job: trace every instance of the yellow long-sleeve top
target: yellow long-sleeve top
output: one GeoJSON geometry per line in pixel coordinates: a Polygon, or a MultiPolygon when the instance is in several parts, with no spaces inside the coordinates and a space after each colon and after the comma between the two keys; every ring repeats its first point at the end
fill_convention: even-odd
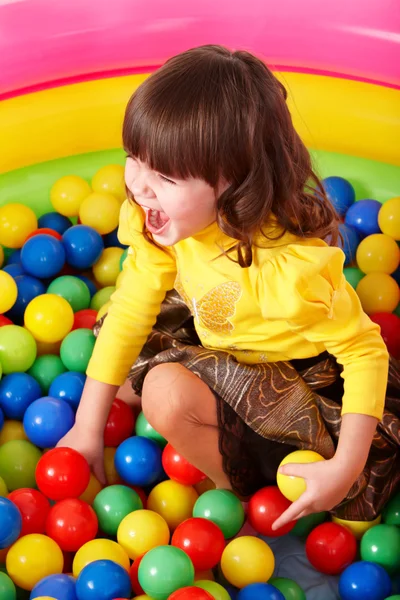
{"type": "MultiPolygon", "coordinates": [[[[179,242],[174,247],[163,250],[150,244],[142,234],[144,216],[141,209],[127,201],[122,206],[118,239],[130,246],[121,285],[112,296],[112,303],[96,344],[87,372],[89,376],[101,382],[117,385],[123,384],[130,368],[138,356],[155,322],[166,292],[175,286],[191,309],[197,332],[204,347],[226,351],[234,355],[239,362],[251,364],[314,357],[325,351],[331,353],[343,367],[344,393],[342,413],[360,413],[382,418],[388,371],[388,353],[377,327],[363,311],[358,297],[343,275],[344,255],[340,249],[327,246],[322,240],[298,238],[288,233],[278,240],[259,239],[253,250],[253,264],[244,269],[221,253],[221,247],[228,249],[236,242],[223,234],[215,222],[195,236],[179,242]]],[[[270,227],[276,232],[277,224],[271,221],[270,227]]]]}

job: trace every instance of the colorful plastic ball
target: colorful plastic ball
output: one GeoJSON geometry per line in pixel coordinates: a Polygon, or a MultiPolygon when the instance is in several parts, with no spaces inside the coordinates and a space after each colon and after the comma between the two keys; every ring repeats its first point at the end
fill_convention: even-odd
{"type": "Polygon", "coordinates": [[[90,477],[90,471],[89,466],[85,458],[78,452],[70,448],[59,447],[51,450],[45,453],[40,460],[36,469],[36,479],[38,487],[45,496],[56,501],[62,500],[66,498],[77,498],[85,491],[88,485],[90,477]]]}
{"type": "Polygon", "coordinates": [[[17,440],[27,440],[27,437],[25,433],[23,428],[23,424],[19,421],[13,420],[6,420],[3,427],[0,431],[0,446],[1,446],[10,441],[17,440]]]}
{"type": "Polygon", "coordinates": [[[41,456],[40,450],[30,442],[25,440],[12,440],[7,442],[0,447],[0,475],[6,483],[7,487],[10,491],[26,487],[30,488],[35,487],[35,470],[41,456]]]}
{"type": "Polygon", "coordinates": [[[90,307],[97,312],[109,301],[116,288],[113,286],[108,286],[97,291],[92,298],[91,302],[90,307]]]}
{"type": "Polygon", "coordinates": [[[355,290],[358,284],[365,275],[361,270],[356,267],[348,267],[344,269],[344,273],[346,280],[353,288],[355,290]]]}
{"type": "Polygon", "coordinates": [[[57,598],[57,600],[78,600],[75,591],[75,580],[70,576],[66,574],[57,574],[46,577],[37,584],[36,584],[31,593],[30,598],[32,600],[40,600],[43,596],[47,596],[57,598]]]}
{"type": "Polygon", "coordinates": [[[393,525],[400,526],[400,492],[399,492],[393,496],[385,506],[382,513],[382,518],[384,523],[388,525],[393,525]]]}
{"type": "Polygon", "coordinates": [[[0,362],[4,374],[8,374],[16,372],[26,372],[32,365],[36,357],[37,348],[35,340],[31,333],[22,327],[14,325],[7,325],[0,328],[0,362]]]}
{"type": "Polygon", "coordinates": [[[111,247],[118,248],[122,248],[123,252],[128,246],[127,245],[120,242],[118,238],[118,227],[112,231],[108,234],[104,236],[103,237],[105,248],[109,248],[111,247]]]}
{"type": "Polygon", "coordinates": [[[106,534],[116,536],[118,528],[122,520],[129,514],[137,510],[143,510],[143,505],[141,500],[136,492],[127,486],[119,485],[113,485],[105,488],[99,492],[94,500],[93,507],[98,519],[100,529],[106,534]]]}
{"type": "Polygon", "coordinates": [[[338,575],[349,565],[355,560],[357,552],[357,543],[353,534],[346,528],[339,524],[327,522],[317,526],[309,535],[306,542],[306,550],[307,558],[315,569],[327,575],[338,575]]]}
{"type": "Polygon", "coordinates": [[[171,544],[186,552],[190,558],[196,571],[206,571],[215,567],[220,561],[225,545],[225,539],[221,530],[212,522],[206,519],[198,518],[189,518],[178,526],[174,532],[172,537],[171,544]]]}
{"type": "Polygon", "coordinates": [[[183,522],[192,517],[193,508],[198,498],[198,494],[193,487],[184,485],[172,480],[168,480],[160,483],[153,488],[148,497],[147,508],[161,515],[165,520],[171,531],[173,531],[183,522]]]}
{"type": "Polygon", "coordinates": [[[78,577],[82,570],[89,564],[99,560],[107,560],[112,561],[122,566],[127,572],[129,571],[130,563],[128,556],[124,549],[117,543],[111,540],[99,538],[90,541],[80,548],[75,555],[73,562],[73,573],[74,577],[78,577]]]}
{"type": "Polygon", "coordinates": [[[19,203],[10,203],[0,207],[0,244],[9,248],[21,248],[29,234],[37,228],[37,219],[35,213],[29,207],[19,203]]]}
{"type": "Polygon", "coordinates": [[[49,235],[53,237],[58,240],[61,240],[62,236],[56,231],[49,228],[39,228],[35,230],[26,238],[26,241],[37,235],[44,234],[49,235]]]}
{"type": "Polygon", "coordinates": [[[118,528],[117,535],[118,542],[132,560],[136,559],[155,547],[169,543],[170,533],[167,523],[159,514],[149,510],[136,510],[123,518],[118,528]]]}
{"type": "Polygon", "coordinates": [[[151,440],[137,436],[125,439],[117,449],[115,456],[115,466],[118,473],[124,481],[132,485],[147,486],[152,484],[159,480],[163,472],[161,458],[161,450],[157,444],[151,440]]]}
{"type": "Polygon", "coordinates": [[[79,217],[82,224],[91,227],[102,235],[108,234],[118,226],[121,203],[112,195],[108,193],[99,193],[93,192],[86,197],[81,204],[79,210],[79,217]]]}
{"type": "Polygon", "coordinates": [[[155,600],[165,600],[175,591],[183,587],[192,585],[194,580],[194,569],[190,559],[183,551],[176,547],[163,545],[149,551],[142,559],[139,568],[139,582],[144,591],[155,600]]]}
{"type": "Polygon", "coordinates": [[[184,485],[194,485],[206,479],[206,475],[192,465],[178,452],[173,448],[171,444],[167,444],[163,450],[162,459],[163,467],[168,476],[175,481],[184,485]]]}
{"type": "Polygon", "coordinates": [[[46,527],[46,534],[57,542],[61,549],[68,552],[75,552],[86,543],[95,538],[98,530],[98,521],[95,511],[85,502],[76,498],[69,498],[58,502],[51,508],[47,518],[46,527]]]}
{"type": "Polygon", "coordinates": [[[341,575],[339,581],[339,592],[341,600],[384,600],[391,594],[392,586],[388,573],[380,565],[369,562],[362,561],[351,564],[341,575]]]}
{"type": "Polygon", "coordinates": [[[6,548],[15,542],[21,533],[22,525],[22,519],[21,514],[17,506],[10,500],[0,496],[0,549],[6,548]]]}
{"type": "Polygon", "coordinates": [[[343,251],[345,255],[345,266],[349,265],[355,260],[358,246],[359,246],[360,240],[358,233],[352,228],[344,224],[339,224],[339,230],[343,239],[339,239],[339,246],[343,251]]]}
{"type": "Polygon", "coordinates": [[[323,511],[324,512],[316,513],[301,518],[297,521],[290,534],[300,537],[305,537],[318,525],[324,522],[327,517],[327,513],[323,511]]]}
{"type": "Polygon", "coordinates": [[[73,311],[76,312],[88,308],[90,303],[91,298],[89,290],[86,284],[81,280],[73,276],[66,275],[57,278],[50,284],[47,290],[48,294],[54,294],[63,298],[69,303],[73,311]]]}
{"type": "Polygon", "coordinates": [[[99,560],[92,562],[82,569],[77,579],[76,586],[76,593],[79,600],[113,600],[116,598],[129,598],[131,589],[129,576],[125,569],[120,565],[110,560],[99,560]]]}
{"type": "Polygon", "coordinates": [[[58,442],[72,427],[75,421],[74,412],[67,402],[59,399],[47,396],[34,401],[26,410],[23,421],[24,429],[30,441],[37,446],[43,448],[53,448],[58,442]]]}
{"type": "Polygon", "coordinates": [[[370,316],[372,321],[373,321],[379,325],[381,330],[381,335],[391,355],[398,359],[400,358],[400,319],[396,314],[390,313],[375,313],[370,316]]]}
{"type": "Polygon", "coordinates": [[[103,486],[95,476],[91,472],[89,482],[85,491],[78,498],[82,500],[92,506],[97,495],[103,488],[103,486]]]}
{"type": "Polygon", "coordinates": [[[224,577],[234,586],[241,589],[253,583],[263,583],[269,580],[274,570],[275,565],[275,561],[273,553],[269,546],[262,540],[258,538],[250,536],[244,536],[235,539],[228,543],[222,555],[221,562],[221,567],[224,577]]]}
{"type": "Polygon", "coordinates": [[[344,216],[355,200],[355,192],[353,186],[344,178],[336,176],[333,176],[323,179],[322,183],[328,198],[333,205],[335,209],[340,216],[344,216]]]}
{"type": "Polygon", "coordinates": [[[50,212],[41,216],[38,220],[38,227],[43,228],[48,228],[56,231],[62,235],[68,228],[72,226],[70,219],[56,212],[50,212]]]}
{"type": "Polygon", "coordinates": [[[389,274],[393,273],[398,268],[400,260],[400,250],[395,240],[387,235],[379,233],[371,235],[363,240],[358,247],[357,252],[357,263],[362,272],[367,273],[379,272],[389,274]]]}
{"type": "Polygon", "coordinates": [[[55,182],[50,191],[50,200],[55,210],[62,215],[69,217],[78,215],[80,207],[83,201],[91,192],[90,186],[85,180],[78,176],[74,175],[69,175],[61,178],[55,182]]]}
{"type": "Polygon", "coordinates": [[[66,257],[64,248],[62,242],[49,235],[44,234],[40,234],[28,240],[22,248],[21,257],[22,266],[27,273],[35,277],[42,278],[48,278],[53,277],[61,271],[65,263],[66,257]]]}
{"type": "MultiPolygon", "coordinates": [[[[277,479],[277,485],[284,496],[293,502],[299,498],[306,491],[306,483],[304,478],[285,475],[281,474],[278,468],[277,479]]],[[[324,460],[324,458],[319,454],[313,451],[305,450],[299,450],[291,453],[284,458],[280,463],[279,468],[287,464],[307,464],[324,460]]]]}
{"type": "Polygon", "coordinates": [[[93,273],[99,284],[103,287],[116,285],[115,283],[120,272],[120,259],[123,252],[122,248],[110,247],[104,250],[100,258],[93,266],[93,273]]]}
{"type": "Polygon", "coordinates": [[[29,303],[25,311],[25,326],[32,334],[36,340],[47,343],[52,343],[60,341],[71,331],[73,323],[73,311],[69,303],[63,298],[51,293],[47,293],[36,297],[29,303]]]}
{"type": "Polygon", "coordinates": [[[84,225],[76,225],[65,231],[62,238],[62,242],[65,250],[67,263],[71,266],[78,269],[83,270],[90,268],[99,258],[104,248],[104,244],[101,235],[91,227],[84,225]]]}
{"type": "Polygon", "coordinates": [[[120,399],[116,398],[113,402],[108,417],[104,432],[104,445],[108,447],[117,447],[126,439],[133,435],[135,424],[135,419],[133,411],[131,407],[120,399]]]}
{"type": "Polygon", "coordinates": [[[117,198],[121,202],[125,201],[126,195],[124,172],[124,167],[121,165],[111,164],[103,167],[98,170],[93,177],[91,183],[94,192],[111,194],[117,198]]]}
{"type": "Polygon", "coordinates": [[[380,232],[380,228],[378,222],[378,215],[381,208],[382,204],[376,200],[370,199],[363,199],[365,200],[360,200],[351,205],[346,213],[345,220],[345,224],[355,229],[361,238],[380,232]]]}
{"type": "Polygon", "coordinates": [[[45,293],[46,292],[46,288],[42,281],[29,275],[20,275],[15,277],[15,281],[18,293],[17,298],[12,308],[8,312],[8,316],[17,324],[23,324],[25,310],[29,303],[36,297],[45,293]]]}
{"type": "Polygon", "coordinates": [[[144,594],[144,592],[141,586],[140,585],[138,578],[138,570],[143,556],[140,556],[134,560],[130,568],[129,573],[132,589],[135,595],[144,594]]]}
{"type": "Polygon", "coordinates": [[[3,478],[0,477],[0,497],[7,497],[8,494],[8,490],[6,484],[3,479],[3,478]]]}
{"type": "Polygon", "coordinates": [[[382,566],[390,574],[395,574],[400,568],[400,531],[396,526],[387,524],[380,524],[366,531],[362,538],[360,548],[361,556],[362,560],[376,563],[382,566]]]}
{"type": "Polygon", "coordinates": [[[196,502],[193,511],[193,517],[208,519],[217,525],[223,533],[225,539],[231,538],[237,534],[243,525],[245,517],[243,506],[239,499],[231,492],[227,490],[218,489],[214,490],[210,490],[201,495],[196,502]]]}
{"type": "Polygon", "coordinates": [[[63,400],[69,404],[73,410],[76,410],[79,404],[85,383],[86,377],[83,373],[72,371],[67,371],[69,372],[62,373],[55,377],[51,383],[48,394],[49,396],[63,400]]]}
{"type": "Polygon", "coordinates": [[[226,588],[214,581],[206,580],[195,580],[194,586],[198,588],[209,592],[215,600],[231,600],[231,597],[226,588]]]}
{"type": "Polygon", "coordinates": [[[276,519],[282,515],[284,511],[288,509],[291,503],[281,492],[277,486],[269,486],[261,489],[253,495],[248,504],[248,518],[251,525],[257,532],[263,535],[271,537],[277,537],[289,533],[294,527],[296,522],[294,521],[276,530],[272,530],[272,526],[276,519]]]}
{"type": "Polygon", "coordinates": [[[0,315],[0,327],[3,327],[7,325],[12,325],[13,323],[11,320],[3,315],[0,315]]]}
{"type": "Polygon", "coordinates": [[[357,540],[361,539],[365,532],[381,522],[381,517],[380,514],[377,518],[371,521],[352,521],[341,519],[337,517],[333,516],[332,521],[345,527],[352,533],[357,540]]]}
{"type": "Polygon", "coordinates": [[[15,585],[14,584],[7,574],[0,571],[0,598],[3,600],[16,600],[17,598],[15,585]]]}
{"type": "Polygon", "coordinates": [[[140,412],[136,420],[135,427],[135,432],[137,436],[145,437],[154,441],[163,449],[166,445],[168,441],[152,427],[145,417],[143,412],[140,412]]]}
{"type": "Polygon", "coordinates": [[[12,276],[5,272],[0,269],[0,287],[1,291],[0,300],[0,313],[6,312],[12,308],[15,303],[17,299],[18,291],[16,283],[12,276]]]}
{"type": "Polygon", "coordinates": [[[87,286],[89,290],[92,299],[93,295],[97,292],[97,287],[94,281],[87,276],[85,275],[78,275],[77,273],[76,277],[84,282],[87,286]]]}
{"type": "Polygon", "coordinates": [[[4,377],[0,382],[0,406],[7,418],[12,419],[18,419],[22,420],[24,413],[30,404],[42,396],[42,391],[40,385],[30,374],[24,373],[12,373],[4,377]]]}
{"type": "Polygon", "coordinates": [[[74,317],[74,321],[72,330],[84,328],[85,329],[93,329],[94,326],[97,320],[97,313],[92,309],[88,308],[79,311],[75,313],[74,317]]]}
{"type": "Polygon", "coordinates": [[[284,595],[276,588],[268,583],[254,583],[247,586],[240,591],[237,596],[237,600],[285,600],[284,595]]]}
{"type": "Polygon", "coordinates": [[[115,458],[116,448],[105,447],[104,450],[104,467],[106,479],[108,485],[123,484],[127,483],[122,480],[117,471],[115,465],[115,458]]]}
{"type": "Polygon", "coordinates": [[[41,534],[30,534],[17,540],[7,553],[6,562],[7,572],[16,585],[26,590],[31,590],[40,581],[49,575],[62,573],[64,561],[62,551],[56,543],[48,537],[41,534]]]}
{"type": "Polygon", "coordinates": [[[61,345],[60,352],[61,359],[66,368],[70,371],[75,371],[85,373],[92,354],[95,343],[95,337],[91,329],[79,329],[78,330],[72,331],[65,337],[61,345]]]}
{"type": "Polygon", "coordinates": [[[22,517],[22,525],[21,536],[22,536],[34,533],[45,533],[45,526],[47,517],[50,510],[50,504],[47,498],[39,491],[31,488],[23,488],[14,491],[9,494],[9,498],[18,508],[22,517]]]}
{"type": "Polygon", "coordinates": [[[2,272],[9,274],[12,278],[16,279],[16,277],[26,274],[24,269],[23,268],[21,263],[16,263],[18,264],[14,264],[6,265],[2,270],[2,272]]]}
{"type": "Polygon", "coordinates": [[[385,202],[381,207],[378,218],[379,225],[382,232],[387,235],[396,240],[400,240],[400,195],[399,197],[395,197],[385,202]]]}
{"type": "Polygon", "coordinates": [[[376,313],[387,312],[391,313],[395,310],[400,301],[400,288],[394,279],[389,275],[385,273],[370,273],[361,280],[356,289],[356,291],[359,297],[364,311],[369,315],[376,313]]]}
{"type": "Polygon", "coordinates": [[[169,596],[168,600],[214,600],[212,595],[208,592],[197,587],[191,586],[187,586],[189,587],[182,588],[174,592],[169,596]]]}
{"type": "Polygon", "coordinates": [[[306,600],[306,596],[303,590],[294,580],[286,578],[280,577],[274,577],[269,580],[269,584],[273,586],[281,592],[286,600],[306,600]]]}
{"type": "Polygon", "coordinates": [[[7,265],[16,264],[20,264],[21,262],[21,249],[19,248],[20,249],[3,248],[4,255],[6,262],[7,265]]]}

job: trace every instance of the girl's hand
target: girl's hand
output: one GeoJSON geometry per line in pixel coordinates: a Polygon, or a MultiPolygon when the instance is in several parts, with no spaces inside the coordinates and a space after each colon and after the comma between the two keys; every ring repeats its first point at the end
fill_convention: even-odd
{"type": "Polygon", "coordinates": [[[341,502],[346,496],[358,475],[353,469],[346,469],[342,462],[334,458],[329,460],[306,464],[287,464],[280,468],[279,472],[286,475],[300,477],[304,478],[306,482],[306,490],[274,523],[272,527],[275,530],[294,520],[301,518],[313,513],[330,510],[341,502]]]}
{"type": "Polygon", "coordinates": [[[94,474],[103,485],[106,484],[106,480],[104,466],[104,447],[103,436],[89,431],[83,431],[76,423],[58,443],[56,447],[67,447],[72,448],[84,456],[88,462],[94,474]]]}

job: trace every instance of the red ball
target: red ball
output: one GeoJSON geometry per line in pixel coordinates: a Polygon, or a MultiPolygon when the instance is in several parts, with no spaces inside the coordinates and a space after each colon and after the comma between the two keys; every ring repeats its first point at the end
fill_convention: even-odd
{"type": "Polygon", "coordinates": [[[39,461],[36,468],[36,482],[41,492],[47,497],[53,500],[59,501],[68,498],[77,498],[85,491],[89,483],[90,477],[90,469],[87,461],[81,454],[71,448],[63,447],[59,447],[46,452],[39,461]]]}
{"type": "Polygon", "coordinates": [[[49,501],[42,493],[37,490],[28,488],[22,488],[12,492],[8,495],[8,499],[12,501],[19,509],[22,517],[22,529],[20,535],[21,537],[26,535],[35,533],[40,534],[44,534],[45,530],[46,520],[51,507],[49,501]]]}
{"type": "Polygon", "coordinates": [[[260,534],[271,537],[278,537],[286,534],[294,528],[296,521],[293,521],[282,527],[276,530],[272,530],[272,525],[278,517],[289,508],[291,502],[282,494],[277,486],[269,486],[261,489],[253,495],[248,504],[248,519],[252,527],[260,534]]]}
{"type": "Polygon", "coordinates": [[[374,313],[370,318],[381,327],[381,334],[384,341],[390,354],[398,360],[400,357],[400,319],[396,314],[390,313],[374,313]]]}
{"type": "Polygon", "coordinates": [[[307,539],[305,548],[308,559],[315,569],[327,575],[338,575],[355,560],[357,552],[357,543],[353,534],[346,528],[339,524],[327,522],[317,526],[309,535],[307,539]]]}
{"type": "Polygon", "coordinates": [[[140,585],[138,578],[138,571],[140,564],[141,561],[144,555],[142,555],[134,560],[133,564],[131,566],[129,571],[129,575],[133,592],[136,594],[134,595],[140,595],[145,593],[141,586],[140,585]]]}
{"type": "Polygon", "coordinates": [[[217,525],[207,519],[199,518],[189,518],[178,526],[172,536],[171,545],[179,548],[185,552],[190,558],[196,571],[206,571],[215,567],[219,562],[225,547],[225,539],[223,533],[217,525]]]}
{"type": "Polygon", "coordinates": [[[195,485],[206,479],[206,475],[194,466],[192,465],[168,443],[163,450],[162,459],[162,465],[169,478],[184,485],[195,485]]]}
{"type": "Polygon", "coordinates": [[[98,530],[98,522],[96,514],[89,504],[77,498],[69,498],[56,503],[51,509],[47,518],[46,527],[46,534],[56,542],[64,552],[74,552],[78,550],[86,543],[94,539],[98,530]]]}
{"type": "Polygon", "coordinates": [[[38,228],[28,235],[28,236],[25,241],[25,242],[31,238],[37,235],[42,234],[46,234],[51,236],[61,241],[62,237],[57,231],[49,228],[38,228]]]}
{"type": "Polygon", "coordinates": [[[92,329],[97,321],[97,312],[92,309],[84,309],[77,311],[74,315],[74,321],[73,325],[72,330],[83,328],[92,329]]]}
{"type": "Polygon", "coordinates": [[[116,447],[121,444],[124,440],[133,435],[135,423],[135,418],[132,408],[122,400],[116,398],[111,407],[105,428],[104,435],[104,445],[107,447],[116,447]]]}
{"type": "Polygon", "coordinates": [[[12,321],[3,315],[0,315],[0,327],[8,325],[12,325],[13,323],[12,321]]]}
{"type": "Polygon", "coordinates": [[[200,588],[193,586],[182,588],[172,593],[168,598],[168,600],[213,600],[214,597],[208,592],[200,588]]]}

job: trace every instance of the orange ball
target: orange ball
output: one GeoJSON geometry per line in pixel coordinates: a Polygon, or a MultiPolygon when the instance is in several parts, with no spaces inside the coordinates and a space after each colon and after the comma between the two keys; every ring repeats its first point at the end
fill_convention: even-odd
{"type": "Polygon", "coordinates": [[[400,290],[396,281],[389,275],[385,273],[368,273],[359,283],[356,290],[364,310],[369,316],[375,313],[388,312],[393,312],[399,303],[400,299],[400,290]]]}

